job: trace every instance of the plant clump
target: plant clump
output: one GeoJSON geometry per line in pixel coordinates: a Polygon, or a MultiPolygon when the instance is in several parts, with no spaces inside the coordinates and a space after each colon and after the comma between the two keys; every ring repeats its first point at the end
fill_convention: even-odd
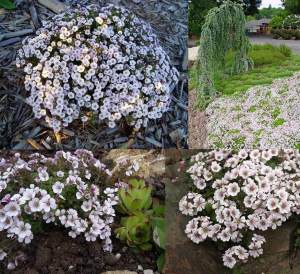
{"type": "Polygon", "coordinates": [[[288,16],[283,20],[282,27],[285,29],[300,29],[300,15],[294,14],[292,14],[288,16]]]}
{"type": "Polygon", "coordinates": [[[121,219],[121,226],[115,231],[118,238],[129,246],[136,250],[145,251],[152,250],[154,245],[160,255],[157,260],[157,265],[159,270],[162,271],[165,263],[165,236],[166,238],[165,229],[165,224],[164,213],[165,209],[164,205],[158,204],[154,204],[154,201],[152,197],[152,186],[147,186],[144,180],[131,179],[126,187],[120,188],[118,192],[119,202],[117,209],[123,216],[121,219]]]}
{"type": "Polygon", "coordinates": [[[91,6],[72,9],[54,17],[51,21],[43,22],[43,27],[38,30],[35,37],[24,39],[22,47],[19,51],[16,63],[18,67],[24,67],[25,76],[25,87],[29,94],[27,101],[33,110],[35,118],[39,119],[43,118],[56,133],[79,118],[85,123],[94,113],[101,121],[105,121],[111,129],[123,121],[137,129],[147,126],[149,119],[159,119],[169,108],[172,90],[178,81],[178,71],[171,65],[169,57],[160,45],[150,25],[140,19],[131,12],[123,8],[111,5],[105,7],[91,6]]]}
{"type": "Polygon", "coordinates": [[[218,243],[223,251],[223,261],[225,266],[232,268],[237,264],[245,263],[251,258],[256,258],[263,254],[263,245],[266,240],[259,232],[278,229],[281,225],[293,216],[300,214],[300,155],[299,151],[291,149],[280,150],[276,149],[268,150],[241,150],[237,152],[220,150],[201,152],[192,157],[192,164],[188,171],[193,182],[193,189],[180,200],[179,207],[182,214],[193,217],[186,226],[185,232],[190,239],[197,244],[209,239],[218,243]]]}
{"type": "MultiPolygon", "coordinates": [[[[68,235],[73,238],[83,235],[86,241],[94,241],[98,239],[103,241],[103,250],[112,252],[112,244],[111,237],[112,231],[111,226],[114,222],[115,212],[115,207],[118,203],[118,186],[108,186],[106,181],[111,177],[111,172],[105,165],[95,158],[91,152],[83,150],[78,150],[73,153],[58,151],[54,157],[46,157],[38,153],[32,154],[25,161],[18,153],[8,160],[0,159],[0,231],[1,241],[6,236],[11,244],[0,242],[0,259],[5,260],[14,242],[28,244],[33,240],[34,234],[42,230],[42,225],[53,224],[64,228],[68,231],[68,235]]],[[[11,261],[7,258],[10,269],[16,267],[17,261],[11,261]]]]}

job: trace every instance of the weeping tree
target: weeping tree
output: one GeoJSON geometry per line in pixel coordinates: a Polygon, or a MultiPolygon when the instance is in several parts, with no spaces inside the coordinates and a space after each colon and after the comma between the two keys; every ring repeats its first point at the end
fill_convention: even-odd
{"type": "Polygon", "coordinates": [[[232,74],[241,73],[247,71],[253,67],[253,62],[250,57],[249,59],[248,52],[250,48],[250,43],[246,35],[245,30],[246,19],[242,8],[240,4],[233,3],[232,1],[226,1],[219,7],[211,9],[207,15],[201,34],[197,65],[197,71],[200,72],[199,79],[199,99],[200,107],[205,107],[212,98],[216,96],[217,92],[214,85],[214,73],[225,67],[225,60],[226,54],[230,51],[234,54],[233,61],[230,71],[232,74]]]}

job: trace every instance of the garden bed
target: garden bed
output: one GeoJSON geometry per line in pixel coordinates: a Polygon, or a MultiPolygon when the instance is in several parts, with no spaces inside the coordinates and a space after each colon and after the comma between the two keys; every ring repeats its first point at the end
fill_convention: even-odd
{"type": "Polygon", "coordinates": [[[236,96],[225,96],[217,99],[210,104],[206,110],[207,120],[208,143],[210,147],[223,148],[239,148],[243,147],[250,148],[261,147],[259,148],[283,147],[295,147],[299,145],[300,139],[300,115],[299,111],[300,85],[300,76],[297,72],[293,77],[275,80],[272,85],[260,86],[251,88],[244,94],[240,94],[236,96]]]}
{"type": "MultiPolygon", "coordinates": [[[[86,243],[84,239],[72,239],[62,231],[53,228],[48,231],[46,231],[36,237],[31,246],[17,250],[20,256],[24,256],[24,262],[20,263],[17,269],[9,272],[16,274],[36,274],[40,273],[47,274],[60,274],[64,273],[83,274],[99,274],[106,271],[125,270],[143,273],[143,269],[150,269],[152,270],[156,268],[156,255],[151,252],[141,253],[135,253],[117,239],[112,240],[115,248],[115,254],[103,253],[101,244],[99,242],[91,243],[86,243]]],[[[7,273],[5,268],[0,269],[1,273],[7,273]]]]}
{"type": "MultiPolygon", "coordinates": [[[[158,151],[131,151],[118,150],[102,153],[98,151],[94,155],[87,151],[79,150],[73,152],[49,152],[42,156],[28,152],[19,154],[14,151],[3,151],[0,155],[0,212],[8,217],[9,225],[0,231],[0,273],[50,273],[95,273],[99,274],[105,271],[124,270],[140,273],[160,273],[164,266],[163,254],[164,221],[163,217],[165,196],[163,179],[164,167],[161,163],[165,157],[158,151]],[[19,233],[15,231],[24,225],[24,229],[19,233]],[[12,234],[8,237],[9,226],[12,234]],[[134,199],[135,206],[131,205],[134,199]]],[[[4,225],[2,217],[0,224],[4,225]]]]}
{"type": "MultiPolygon", "coordinates": [[[[124,6],[151,24],[164,48],[169,55],[173,64],[180,72],[180,77],[178,85],[172,88],[172,94],[170,110],[160,119],[151,121],[146,129],[142,129],[138,132],[124,122],[112,129],[106,125],[97,123],[82,124],[79,120],[63,130],[57,136],[44,121],[34,119],[30,106],[26,104],[25,99],[28,95],[23,86],[24,76],[22,72],[15,67],[16,51],[20,48],[22,39],[27,35],[31,35],[40,25],[40,20],[50,20],[56,13],[39,3],[32,3],[28,6],[23,2],[13,11],[7,11],[1,10],[0,21],[1,26],[4,30],[4,35],[1,42],[0,61],[0,107],[1,111],[0,120],[0,148],[19,149],[74,149],[78,148],[97,149],[101,148],[108,149],[119,147],[130,148],[139,148],[186,147],[187,131],[187,67],[185,57],[185,52],[187,36],[187,4],[179,1],[147,3],[128,1],[120,1],[120,5],[124,6]],[[12,38],[6,38],[9,32],[12,38]],[[166,10],[165,6],[172,7],[166,10]]],[[[92,4],[96,1],[83,1],[82,5],[92,4]]],[[[104,1],[101,5],[109,4],[114,1],[104,1]]]]}

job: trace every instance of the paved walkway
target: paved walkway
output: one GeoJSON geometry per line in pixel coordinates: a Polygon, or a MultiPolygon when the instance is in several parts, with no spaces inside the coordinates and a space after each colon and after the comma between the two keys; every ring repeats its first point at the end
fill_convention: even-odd
{"type": "Polygon", "coordinates": [[[251,42],[255,44],[267,44],[277,45],[284,44],[291,48],[293,51],[300,54],[300,40],[284,40],[272,39],[272,37],[266,36],[251,36],[250,39],[251,42]]]}
{"type": "MultiPolygon", "coordinates": [[[[256,44],[268,44],[277,45],[284,44],[291,48],[294,52],[300,54],[300,40],[282,40],[272,39],[272,37],[268,36],[251,36],[250,39],[251,43],[256,44]]],[[[189,48],[188,55],[189,53],[189,58],[188,56],[189,61],[194,61],[197,59],[198,49],[200,47],[191,47],[193,48],[189,48]]]]}

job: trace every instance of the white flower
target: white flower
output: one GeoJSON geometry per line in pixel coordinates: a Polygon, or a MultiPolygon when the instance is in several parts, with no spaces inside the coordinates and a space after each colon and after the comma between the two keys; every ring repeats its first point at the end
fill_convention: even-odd
{"type": "Polygon", "coordinates": [[[216,162],[212,162],[211,167],[212,172],[216,173],[220,171],[221,170],[221,166],[216,162]]]}
{"type": "Polygon", "coordinates": [[[64,184],[58,181],[58,182],[55,183],[52,187],[53,192],[57,194],[61,194],[64,188],[64,184]]]}
{"type": "Polygon", "coordinates": [[[39,198],[35,198],[28,202],[29,207],[32,212],[38,212],[42,210],[42,206],[41,202],[39,198]]]}
{"type": "Polygon", "coordinates": [[[29,223],[19,222],[15,230],[15,234],[19,236],[17,237],[19,238],[21,242],[27,237],[30,237],[32,233],[31,230],[31,225],[29,223]]]}
{"type": "Polygon", "coordinates": [[[42,169],[39,173],[39,179],[42,181],[48,181],[49,179],[49,175],[46,170],[42,169]]]}
{"type": "Polygon", "coordinates": [[[4,259],[7,255],[8,254],[1,249],[0,250],[0,261],[4,260],[4,259]]]}
{"type": "Polygon", "coordinates": [[[267,204],[267,208],[272,211],[273,211],[277,208],[279,203],[277,202],[279,202],[277,198],[270,198],[269,200],[268,198],[267,204]]]}
{"type": "Polygon", "coordinates": [[[57,173],[56,173],[58,177],[62,177],[60,178],[64,177],[64,172],[62,171],[57,171],[57,173]]]}
{"type": "Polygon", "coordinates": [[[57,206],[56,203],[55,199],[52,198],[48,195],[44,196],[41,200],[41,209],[45,211],[43,212],[50,212],[50,210],[56,209],[57,206]]]}
{"type": "Polygon", "coordinates": [[[227,188],[228,194],[230,196],[235,196],[240,192],[240,188],[238,184],[236,183],[233,183],[229,184],[227,188]]]}
{"type": "Polygon", "coordinates": [[[20,207],[17,202],[9,202],[5,207],[4,205],[4,210],[7,216],[12,217],[16,216],[20,214],[20,207]]]}
{"type": "Polygon", "coordinates": [[[7,269],[10,270],[14,270],[16,268],[16,264],[13,262],[9,262],[7,266],[7,269]]]}
{"type": "Polygon", "coordinates": [[[85,201],[83,202],[81,207],[83,211],[87,212],[91,210],[92,206],[92,202],[90,201],[85,201]]]}
{"type": "Polygon", "coordinates": [[[236,261],[233,256],[227,255],[223,255],[223,261],[224,265],[228,267],[229,268],[233,268],[235,266],[236,262],[236,261]]]}

